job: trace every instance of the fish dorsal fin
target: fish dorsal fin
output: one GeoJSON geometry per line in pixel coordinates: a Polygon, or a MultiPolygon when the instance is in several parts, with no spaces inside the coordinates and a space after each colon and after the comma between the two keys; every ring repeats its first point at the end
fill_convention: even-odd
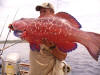
{"type": "Polygon", "coordinates": [[[72,25],[72,26],[77,28],[81,28],[81,26],[79,22],[71,15],[69,13],[63,12],[59,12],[55,14],[55,16],[68,20],[72,25]]]}

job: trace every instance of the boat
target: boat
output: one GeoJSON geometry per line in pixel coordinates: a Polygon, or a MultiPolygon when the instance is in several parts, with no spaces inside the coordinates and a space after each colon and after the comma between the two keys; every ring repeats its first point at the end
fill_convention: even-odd
{"type": "Polygon", "coordinates": [[[28,75],[29,71],[29,64],[27,63],[21,63],[20,57],[18,53],[10,53],[6,56],[5,60],[3,56],[1,57],[2,61],[2,68],[1,66],[2,70],[2,75],[28,75]],[[27,69],[26,70],[26,68],[27,68],[27,69]]]}

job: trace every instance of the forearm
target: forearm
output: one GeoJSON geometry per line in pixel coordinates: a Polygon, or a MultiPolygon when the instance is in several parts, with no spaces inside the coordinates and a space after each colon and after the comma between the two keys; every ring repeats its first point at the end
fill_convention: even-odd
{"type": "Polygon", "coordinates": [[[63,59],[64,61],[67,55],[67,53],[65,53],[60,50],[56,47],[57,48],[52,49],[51,51],[52,55],[56,57],[57,59],[62,61],[63,59]]]}

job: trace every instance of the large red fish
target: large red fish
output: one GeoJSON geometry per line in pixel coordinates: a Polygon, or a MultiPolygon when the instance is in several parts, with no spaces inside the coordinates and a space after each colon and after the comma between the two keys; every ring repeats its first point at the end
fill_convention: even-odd
{"type": "Polygon", "coordinates": [[[98,59],[100,52],[100,34],[95,33],[91,32],[87,32],[80,30],[79,29],[72,26],[70,22],[59,17],[46,17],[42,18],[36,18],[38,19],[32,18],[23,18],[12,23],[9,27],[11,29],[16,32],[17,32],[17,36],[18,35],[23,39],[27,41],[31,44],[35,44],[39,46],[41,44],[41,40],[44,38],[46,38],[50,41],[51,41],[57,45],[60,49],[68,51],[74,48],[75,48],[75,42],[77,42],[83,44],[88,50],[92,57],[96,60],[98,60],[98,59]]]}

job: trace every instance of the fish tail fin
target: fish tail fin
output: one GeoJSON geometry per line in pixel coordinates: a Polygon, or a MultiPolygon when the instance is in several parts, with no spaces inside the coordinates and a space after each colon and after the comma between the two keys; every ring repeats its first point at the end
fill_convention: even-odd
{"type": "MultiPolygon", "coordinates": [[[[83,32],[84,36],[82,36],[80,35],[81,38],[80,38],[79,42],[85,46],[88,50],[91,56],[92,56],[97,62],[100,54],[100,34],[95,33],[91,32],[83,32]]],[[[82,33],[81,32],[81,34],[82,34],[82,33]]]]}

